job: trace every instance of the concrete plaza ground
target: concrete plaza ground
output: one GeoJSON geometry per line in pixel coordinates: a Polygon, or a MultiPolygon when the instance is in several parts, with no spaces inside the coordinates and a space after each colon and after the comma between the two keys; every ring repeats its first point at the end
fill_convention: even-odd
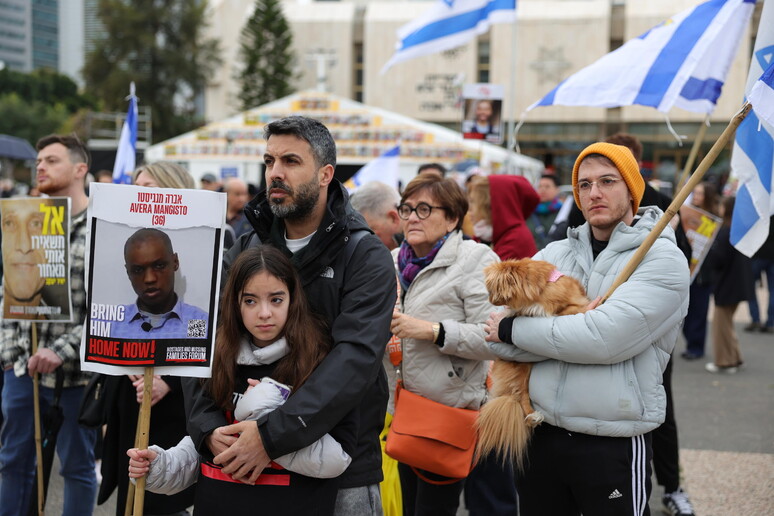
{"type": "MultiPolygon", "coordinates": [[[[747,304],[741,304],[736,315],[736,326],[745,365],[736,375],[710,374],[703,367],[712,357],[711,340],[708,335],[706,359],[687,362],[678,356],[685,346],[681,338],[675,350],[673,377],[673,392],[680,442],[683,485],[694,504],[697,516],[771,515],[774,504],[774,334],[748,333],[741,330],[749,320],[747,304]]],[[[47,514],[60,514],[62,505],[62,479],[54,472],[47,514]]],[[[653,480],[654,487],[650,505],[652,514],[660,514],[662,489],[653,480]]],[[[115,514],[115,497],[95,509],[94,515],[110,516],[115,514]]],[[[457,514],[466,516],[467,512],[462,506],[457,514]]]]}

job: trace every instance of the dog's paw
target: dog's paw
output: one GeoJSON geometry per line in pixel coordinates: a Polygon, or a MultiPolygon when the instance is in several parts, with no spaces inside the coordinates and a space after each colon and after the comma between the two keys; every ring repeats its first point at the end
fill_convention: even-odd
{"type": "Polygon", "coordinates": [[[544,421],[544,415],[537,411],[535,411],[525,417],[525,421],[529,427],[533,427],[537,426],[544,421]]]}

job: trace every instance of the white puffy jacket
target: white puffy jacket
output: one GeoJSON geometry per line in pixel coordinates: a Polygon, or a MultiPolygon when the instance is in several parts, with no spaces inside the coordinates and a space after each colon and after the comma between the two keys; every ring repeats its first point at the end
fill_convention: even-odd
{"type": "MultiPolygon", "coordinates": [[[[152,461],[146,480],[146,489],[151,492],[168,495],[175,494],[194,484],[197,480],[200,463],[200,457],[191,438],[187,435],[175,446],[167,450],[154,445],[149,447],[159,455],[152,461]]],[[[278,458],[274,462],[292,472],[315,478],[333,478],[342,474],[351,462],[351,458],[331,435],[325,434],[322,438],[305,448],[278,458]]],[[[248,416],[252,420],[259,418],[283,404],[285,399],[271,382],[262,381],[238,402],[235,412],[248,416]]]]}
{"type": "MultiPolygon", "coordinates": [[[[662,382],[662,374],[677,340],[681,323],[687,312],[689,277],[687,261],[675,244],[674,232],[667,226],[627,282],[620,286],[604,304],[584,314],[555,317],[516,317],[512,330],[513,345],[498,343],[491,346],[498,355],[507,360],[535,362],[530,379],[530,396],[535,408],[544,414],[546,423],[572,431],[593,435],[628,437],[643,434],[656,428],[664,421],[666,400],[662,382]]],[[[559,271],[580,280],[591,299],[604,294],[662,214],[656,206],[639,209],[640,218],[633,227],[620,223],[614,230],[606,248],[593,260],[588,223],[568,231],[568,239],[550,244],[534,257],[553,263],[559,271]]]]}

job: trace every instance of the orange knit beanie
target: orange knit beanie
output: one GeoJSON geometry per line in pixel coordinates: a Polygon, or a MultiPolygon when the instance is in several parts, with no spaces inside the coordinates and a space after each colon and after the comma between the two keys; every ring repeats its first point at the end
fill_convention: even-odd
{"type": "Polygon", "coordinates": [[[602,142],[597,142],[586,147],[577,158],[573,168],[572,177],[573,192],[576,204],[580,209],[581,205],[579,196],[575,189],[578,181],[578,173],[579,167],[584,158],[592,154],[599,154],[605,156],[613,162],[626,184],[632,198],[632,203],[633,213],[636,214],[645,189],[645,183],[640,172],[638,164],[631,151],[628,147],[602,142]]]}

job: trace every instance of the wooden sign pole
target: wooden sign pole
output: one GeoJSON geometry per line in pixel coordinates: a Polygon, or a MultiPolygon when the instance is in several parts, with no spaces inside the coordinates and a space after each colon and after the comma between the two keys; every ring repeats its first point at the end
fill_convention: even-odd
{"type": "MultiPolygon", "coordinates": [[[[38,512],[39,516],[44,516],[45,501],[45,497],[43,465],[42,442],[39,383],[40,377],[38,372],[33,373],[33,394],[34,416],[34,423],[35,441],[37,464],[37,480],[38,512]]],[[[31,322],[31,332],[32,336],[31,351],[33,357],[36,353],[38,348],[37,327],[35,322],[31,322]]]]}
{"type": "MultiPolygon", "coordinates": [[[[144,375],[143,396],[138,423],[137,437],[138,436],[137,448],[142,449],[147,449],[149,442],[149,429],[151,413],[151,400],[154,372],[154,367],[145,367],[144,375]]],[[[143,511],[146,477],[137,478],[135,490],[134,503],[134,516],[143,516],[143,511]]]]}

